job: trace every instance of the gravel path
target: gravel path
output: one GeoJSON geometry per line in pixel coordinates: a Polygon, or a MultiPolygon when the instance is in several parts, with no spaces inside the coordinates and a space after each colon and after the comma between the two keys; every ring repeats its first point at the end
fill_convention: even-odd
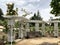
{"type": "Polygon", "coordinates": [[[56,45],[54,44],[58,45],[55,43],[58,43],[60,40],[60,38],[50,38],[45,37],[41,38],[37,38],[29,39],[24,39],[16,43],[18,44],[15,45],[44,45],[45,42],[45,45],[49,45],[47,44],[54,45],[52,44],[56,45]]]}

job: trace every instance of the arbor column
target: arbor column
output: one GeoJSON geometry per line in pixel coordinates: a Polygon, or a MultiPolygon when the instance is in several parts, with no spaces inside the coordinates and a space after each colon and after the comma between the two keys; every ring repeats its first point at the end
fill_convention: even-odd
{"type": "Polygon", "coordinates": [[[29,28],[29,23],[27,23],[26,26],[26,31],[29,32],[30,31],[29,28]]]}
{"type": "Polygon", "coordinates": [[[22,23],[19,28],[20,29],[19,32],[19,38],[25,38],[23,37],[27,36],[27,32],[31,31],[29,29],[29,23],[26,23],[25,28],[24,28],[22,23]]]}
{"type": "Polygon", "coordinates": [[[19,33],[19,38],[21,38],[21,24],[19,24],[19,30],[18,35],[19,33]]]}
{"type": "Polygon", "coordinates": [[[20,36],[22,38],[24,37],[24,33],[23,35],[24,32],[23,30],[24,30],[23,24],[21,24],[20,36]]]}
{"type": "Polygon", "coordinates": [[[54,22],[54,36],[57,37],[58,35],[58,22],[54,22]]]}
{"type": "Polygon", "coordinates": [[[25,28],[26,34],[25,32],[25,37],[28,38],[28,33],[26,32],[30,32],[29,25],[28,21],[26,24],[26,30],[25,28]]]}
{"type": "Polygon", "coordinates": [[[39,23],[35,23],[35,31],[39,31],[39,23]]]}
{"type": "Polygon", "coordinates": [[[8,35],[8,42],[13,42],[15,39],[15,37],[13,33],[14,22],[15,21],[11,19],[9,20],[8,21],[8,28],[9,26],[8,35]]]}
{"type": "Polygon", "coordinates": [[[42,26],[42,35],[45,36],[45,23],[43,21],[42,26]]]}

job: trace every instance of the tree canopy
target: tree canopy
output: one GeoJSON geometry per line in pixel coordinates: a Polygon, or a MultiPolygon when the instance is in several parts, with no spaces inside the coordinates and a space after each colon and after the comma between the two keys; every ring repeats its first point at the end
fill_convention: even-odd
{"type": "MultiPolygon", "coordinates": [[[[39,11],[38,9],[37,13],[38,14],[34,13],[34,16],[31,17],[30,20],[42,20],[41,16],[40,15],[39,11]]],[[[35,24],[34,23],[30,23],[30,26],[34,26],[35,24]]],[[[40,25],[40,24],[39,23],[39,25],[40,25]]]]}
{"type": "Polygon", "coordinates": [[[58,16],[60,13],[60,0],[52,0],[50,4],[50,5],[52,9],[50,13],[56,15],[54,16],[58,16]]]}
{"type": "Polygon", "coordinates": [[[2,15],[3,15],[2,9],[0,7],[0,20],[3,20],[4,19],[2,15]]]}
{"type": "Polygon", "coordinates": [[[8,3],[7,6],[7,14],[5,15],[18,15],[17,12],[18,8],[17,7],[15,11],[14,9],[14,3],[10,3],[12,4],[8,3]]]}
{"type": "Polygon", "coordinates": [[[35,15],[30,18],[32,20],[42,20],[41,16],[40,15],[39,11],[38,10],[36,15],[36,13],[33,14],[35,15]]]}

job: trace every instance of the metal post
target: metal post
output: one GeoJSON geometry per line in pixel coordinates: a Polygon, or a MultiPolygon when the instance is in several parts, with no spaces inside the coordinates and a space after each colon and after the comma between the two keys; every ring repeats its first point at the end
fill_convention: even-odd
{"type": "Polygon", "coordinates": [[[11,20],[11,45],[12,45],[12,41],[13,43],[12,38],[13,26],[13,20],[11,20]]]}
{"type": "Polygon", "coordinates": [[[12,43],[14,39],[12,39],[13,37],[12,38],[13,32],[13,25],[14,23],[12,19],[10,19],[11,31],[10,29],[11,33],[11,45],[12,45],[12,43]]]}
{"type": "Polygon", "coordinates": [[[46,32],[45,31],[45,23],[43,21],[42,26],[42,34],[44,37],[46,32]]]}
{"type": "Polygon", "coordinates": [[[35,31],[39,31],[39,23],[35,23],[35,31]]]}
{"type": "Polygon", "coordinates": [[[57,37],[58,37],[58,22],[54,22],[54,36],[57,37]]]}
{"type": "Polygon", "coordinates": [[[12,26],[11,28],[11,45],[12,45],[12,26]]]}

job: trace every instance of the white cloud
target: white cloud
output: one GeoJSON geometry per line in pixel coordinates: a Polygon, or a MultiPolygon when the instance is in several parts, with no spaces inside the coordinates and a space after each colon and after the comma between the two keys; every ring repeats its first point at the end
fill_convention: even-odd
{"type": "Polygon", "coordinates": [[[39,2],[41,0],[29,0],[29,2],[39,2]]]}
{"type": "Polygon", "coordinates": [[[35,7],[31,4],[30,4],[26,6],[24,6],[24,8],[29,9],[33,8],[32,9],[35,7]]]}
{"type": "MultiPolygon", "coordinates": [[[[29,4],[29,5],[22,7],[24,9],[29,13],[29,12],[33,12],[34,10],[33,11],[34,7],[32,4],[29,4]]],[[[23,15],[25,13],[21,11],[21,9],[19,10],[19,14],[23,15]]]]}
{"type": "Polygon", "coordinates": [[[20,0],[22,1],[15,1],[15,4],[18,5],[22,5],[26,4],[26,1],[20,0]]]}
{"type": "Polygon", "coordinates": [[[4,1],[0,0],[0,2],[5,4],[8,3],[12,3],[10,2],[18,4],[19,5],[25,4],[27,2],[24,0],[2,0],[4,1]]]}
{"type": "Polygon", "coordinates": [[[29,5],[22,7],[25,9],[29,11],[35,11],[33,10],[37,7],[35,7],[31,4],[27,4],[29,5]]]}
{"type": "Polygon", "coordinates": [[[41,14],[41,15],[43,18],[43,20],[47,21],[51,18],[49,17],[54,17],[54,15],[50,14],[51,8],[48,8],[40,10],[41,14]]]}
{"type": "MultiPolygon", "coordinates": [[[[2,0],[0,0],[0,6],[3,9],[3,12],[6,12],[6,4],[8,2],[9,3],[9,2],[12,2],[15,3],[15,9],[16,7],[19,8],[19,12],[18,12],[20,15],[22,15],[22,12],[20,11],[21,8],[24,8],[29,11],[31,12],[32,11],[33,13],[36,12],[39,8],[41,15],[44,18],[44,20],[48,20],[50,18],[51,14],[50,14],[50,11],[51,9],[49,7],[47,7],[43,9],[43,6],[45,7],[45,5],[41,3],[43,6],[39,5],[38,4],[36,5],[36,3],[33,2],[39,2],[39,1],[42,1],[42,2],[44,1],[46,3],[47,6],[47,2],[46,2],[47,0],[46,1],[44,0],[43,1],[42,0],[4,0],[2,1],[2,0]],[[29,2],[31,2],[30,4],[29,2]],[[34,6],[33,3],[34,3],[34,6]],[[25,5],[25,4],[27,4],[25,5]],[[38,6],[37,6],[38,5],[38,6]],[[38,6],[39,6],[39,7],[38,6]]],[[[32,14],[30,16],[27,16],[27,17],[31,17],[33,14],[32,14]]],[[[40,3],[39,3],[40,4],[40,3]]]]}

